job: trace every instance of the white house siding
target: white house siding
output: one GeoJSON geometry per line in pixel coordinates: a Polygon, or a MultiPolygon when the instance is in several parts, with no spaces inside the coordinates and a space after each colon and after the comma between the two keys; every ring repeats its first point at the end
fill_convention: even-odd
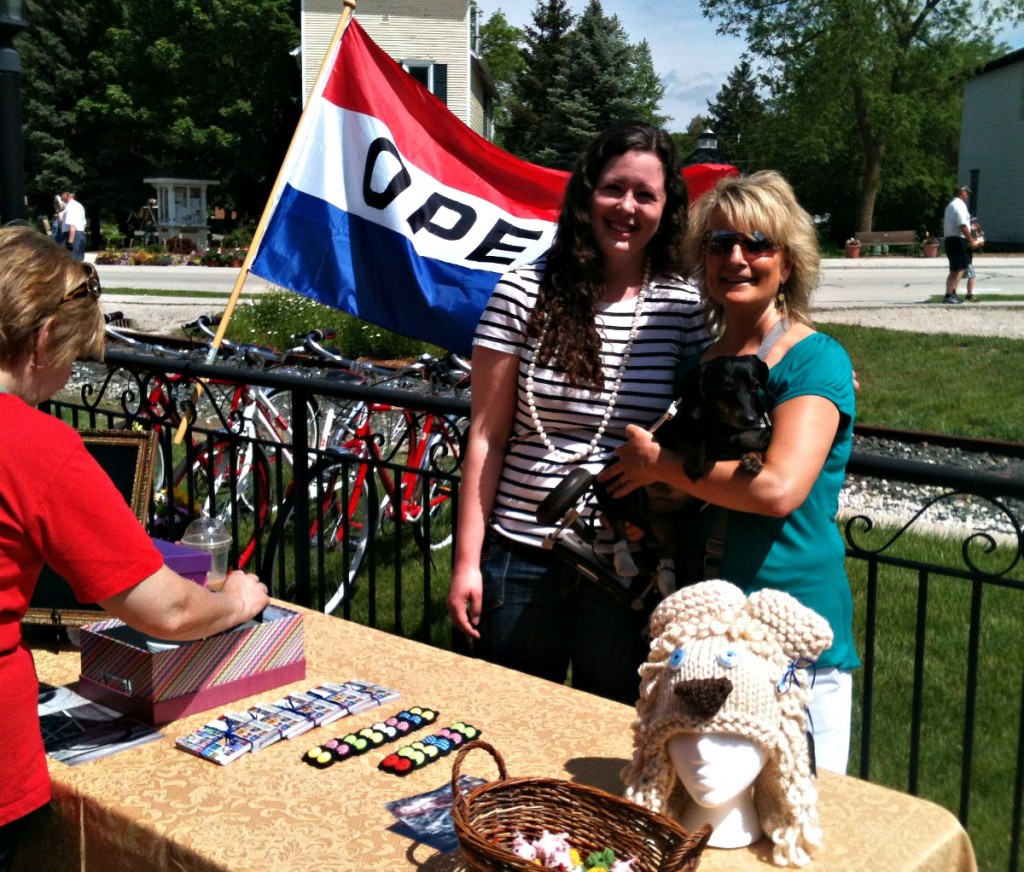
{"type": "MultiPolygon", "coordinates": [[[[453,113],[465,123],[470,124],[469,45],[469,0],[359,0],[354,15],[362,27],[378,46],[397,61],[410,60],[428,61],[447,65],[447,104],[453,113]]],[[[340,0],[302,0],[302,44],[303,100],[307,99],[340,17],[342,5],[340,0]]]]}
{"type": "Polygon", "coordinates": [[[486,64],[481,58],[475,56],[470,58],[470,77],[471,89],[469,109],[472,129],[482,135],[489,140],[493,140],[493,123],[494,101],[496,97],[493,81],[491,74],[486,64]]]}
{"type": "Polygon", "coordinates": [[[989,64],[981,74],[967,84],[964,94],[958,175],[958,182],[971,184],[973,172],[978,174],[972,198],[973,213],[979,217],[988,242],[1024,243],[1024,173],[1021,168],[1024,157],[1024,50],[1019,50],[989,64]]]}

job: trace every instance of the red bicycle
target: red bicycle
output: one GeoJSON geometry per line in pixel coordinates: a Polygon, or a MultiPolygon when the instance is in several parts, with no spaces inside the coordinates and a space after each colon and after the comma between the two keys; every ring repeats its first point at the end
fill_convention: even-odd
{"type": "MultiPolygon", "coordinates": [[[[306,501],[294,490],[286,497],[267,544],[268,561],[263,576],[274,581],[276,596],[293,599],[299,581],[297,549],[306,549],[311,587],[325,612],[332,613],[350,596],[369,541],[376,532],[396,533],[408,524],[421,548],[436,549],[451,544],[453,523],[449,506],[453,479],[460,462],[466,420],[436,413],[418,413],[398,403],[321,400],[319,410],[318,463],[310,475],[306,501]],[[298,514],[308,506],[309,517],[301,520],[298,514]]],[[[303,351],[374,380],[376,386],[405,390],[463,390],[468,387],[469,365],[452,356],[439,360],[426,356],[406,367],[390,369],[349,359],[322,345],[324,332],[314,331],[301,337],[303,351]]]]}

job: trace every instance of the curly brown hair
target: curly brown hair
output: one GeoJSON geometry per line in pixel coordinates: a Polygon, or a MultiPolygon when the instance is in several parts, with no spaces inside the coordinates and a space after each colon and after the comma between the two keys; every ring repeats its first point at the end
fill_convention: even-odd
{"type": "Polygon", "coordinates": [[[527,335],[539,341],[543,335],[543,347],[539,350],[538,363],[547,364],[553,359],[562,367],[571,386],[591,385],[603,388],[604,380],[600,353],[601,340],[596,323],[596,310],[604,292],[604,259],[596,244],[591,223],[591,203],[596,183],[609,160],[630,152],[651,153],[659,157],[665,174],[666,202],[659,226],[647,249],[652,274],[681,272],[683,264],[682,242],[686,227],[687,197],[673,140],[665,131],[641,121],[626,121],[613,124],[600,133],[580,156],[569,179],[558,222],[555,240],[550,250],[540,283],[537,301],[527,326],[527,335]]]}

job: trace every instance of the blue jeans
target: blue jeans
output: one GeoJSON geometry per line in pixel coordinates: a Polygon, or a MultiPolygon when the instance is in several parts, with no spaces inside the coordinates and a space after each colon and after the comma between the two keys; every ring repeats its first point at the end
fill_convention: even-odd
{"type": "Polygon", "coordinates": [[[83,261],[84,259],[86,241],[84,232],[77,232],[74,240],[66,243],[68,249],[71,253],[72,258],[77,261],[83,261]]]}
{"type": "Polygon", "coordinates": [[[629,609],[553,554],[542,549],[511,542],[493,531],[488,532],[482,552],[483,601],[479,626],[480,638],[474,644],[474,651],[485,660],[558,683],[564,683],[571,667],[572,687],[633,706],[639,695],[638,667],[646,660],[649,646],[645,633],[649,611],[629,609]]]}

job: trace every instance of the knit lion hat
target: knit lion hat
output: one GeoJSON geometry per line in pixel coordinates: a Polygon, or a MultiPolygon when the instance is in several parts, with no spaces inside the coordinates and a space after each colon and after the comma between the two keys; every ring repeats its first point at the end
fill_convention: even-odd
{"type": "Polygon", "coordinates": [[[650,657],[640,669],[641,687],[633,729],[634,755],[622,774],[628,798],[651,810],[677,817],[690,800],[669,757],[668,740],[681,733],[727,733],[751,739],[763,750],[768,760],[754,783],[754,797],[763,830],[774,841],[773,859],[776,865],[805,865],[822,841],[807,739],[810,674],[796,672],[832,644],[832,633],[827,621],[786,593],[766,588],[747,597],[738,587],[718,579],[689,586],[664,599],[652,614],[650,657]]]}

